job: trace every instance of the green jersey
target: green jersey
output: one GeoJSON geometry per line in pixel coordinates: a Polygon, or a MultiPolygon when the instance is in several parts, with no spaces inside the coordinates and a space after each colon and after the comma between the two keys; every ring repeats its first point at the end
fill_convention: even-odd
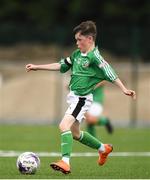
{"type": "Polygon", "coordinates": [[[88,94],[92,93],[96,84],[104,80],[106,80],[112,82],[117,78],[117,76],[115,72],[111,66],[106,62],[100,54],[98,49],[96,46],[93,50],[86,54],[83,53],[78,49],[73,52],[71,56],[61,60],[60,62],[61,66],[60,71],[62,73],[64,73],[70,69],[71,69],[72,75],[71,73],[71,78],[69,86],[71,91],[72,91],[77,95],[83,96],[88,94]]]}

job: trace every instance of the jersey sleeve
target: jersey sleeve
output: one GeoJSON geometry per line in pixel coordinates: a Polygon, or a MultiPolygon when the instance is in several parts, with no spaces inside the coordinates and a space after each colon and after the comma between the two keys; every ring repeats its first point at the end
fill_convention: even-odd
{"type": "Polygon", "coordinates": [[[61,64],[60,72],[63,73],[67,72],[72,66],[74,61],[74,57],[76,56],[77,50],[75,50],[71,55],[71,56],[64,59],[62,59],[58,62],[61,64]]]}
{"type": "Polygon", "coordinates": [[[64,59],[61,59],[59,62],[61,66],[60,68],[60,72],[63,73],[67,72],[71,67],[72,65],[71,57],[68,57],[64,59]]]}
{"type": "Polygon", "coordinates": [[[108,64],[100,54],[99,52],[100,51],[94,53],[94,61],[97,66],[103,71],[104,75],[104,79],[110,82],[114,82],[118,77],[116,73],[112,67],[108,64]]]}

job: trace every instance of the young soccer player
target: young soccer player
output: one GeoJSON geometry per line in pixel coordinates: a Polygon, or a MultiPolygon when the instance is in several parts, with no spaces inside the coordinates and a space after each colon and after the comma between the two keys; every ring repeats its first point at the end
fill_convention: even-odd
{"type": "Polygon", "coordinates": [[[104,94],[104,87],[105,82],[102,82],[100,86],[93,90],[92,95],[93,93],[93,102],[90,108],[86,114],[85,117],[86,115],[87,130],[89,133],[95,137],[96,137],[96,131],[95,126],[105,126],[106,129],[108,133],[112,134],[113,132],[113,127],[111,123],[109,118],[103,113],[104,94]]]}
{"type": "Polygon", "coordinates": [[[26,67],[27,72],[34,70],[42,70],[59,71],[62,73],[64,73],[70,69],[72,73],[69,88],[70,86],[70,92],[67,97],[67,101],[69,106],[66,112],[59,125],[61,133],[61,147],[62,159],[57,162],[50,163],[50,165],[54,170],[64,172],[62,173],[67,174],[71,172],[70,163],[69,164],[70,157],[72,150],[73,139],[74,139],[85,145],[98,150],[99,155],[98,164],[102,165],[106,162],[108,155],[112,152],[113,148],[111,144],[104,144],[100,141],[88,133],[80,130],[80,124],[84,118],[84,114],[88,111],[92,103],[93,99],[92,91],[100,81],[106,80],[111,82],[117,85],[121,89],[124,94],[135,98],[135,92],[126,88],[117,76],[113,69],[111,67],[101,56],[97,47],[95,47],[96,31],[96,24],[92,21],[85,21],[80,24],[74,28],[74,32],[77,46],[77,50],[72,53],[71,56],[61,60],[59,63],[55,63],[42,65],[28,64],[26,67]]]}

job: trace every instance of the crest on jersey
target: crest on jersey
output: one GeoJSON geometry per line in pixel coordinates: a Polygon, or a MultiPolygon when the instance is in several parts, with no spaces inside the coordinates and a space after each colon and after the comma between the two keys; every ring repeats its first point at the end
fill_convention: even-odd
{"type": "Polygon", "coordinates": [[[82,66],[82,67],[86,68],[89,67],[89,62],[90,61],[87,60],[83,61],[82,66]]]}

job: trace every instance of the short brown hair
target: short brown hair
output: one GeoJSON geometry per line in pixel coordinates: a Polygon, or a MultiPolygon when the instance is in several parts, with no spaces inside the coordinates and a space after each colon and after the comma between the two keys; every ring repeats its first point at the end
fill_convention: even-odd
{"type": "Polygon", "coordinates": [[[73,31],[75,34],[79,32],[82,34],[80,35],[89,35],[93,37],[94,41],[96,40],[97,30],[95,23],[92,21],[85,21],[83,22],[74,28],[73,31]]]}

